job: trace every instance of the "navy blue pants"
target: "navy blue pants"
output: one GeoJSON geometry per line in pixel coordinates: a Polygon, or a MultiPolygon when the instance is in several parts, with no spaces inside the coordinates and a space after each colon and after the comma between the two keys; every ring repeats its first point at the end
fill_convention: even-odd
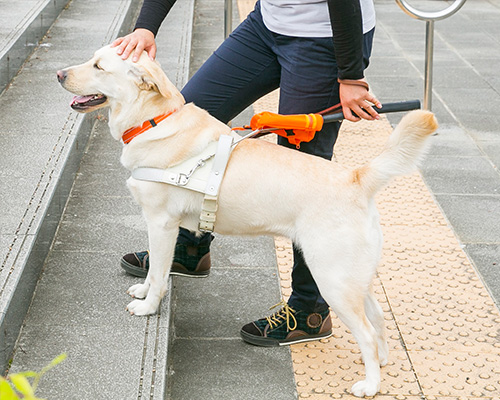
{"type": "MultiPolygon", "coordinates": [[[[314,113],[339,103],[339,85],[337,81],[337,67],[332,38],[308,38],[292,37],[276,34],[268,30],[263,23],[258,2],[254,11],[243,21],[202,66],[183,88],[182,93],[187,102],[193,102],[224,123],[229,121],[262,96],[280,87],[279,114],[314,113]]],[[[328,307],[319,292],[299,249],[294,246],[294,264],[292,274],[292,293],[288,303],[291,307],[308,312],[321,311],[328,307]]],[[[329,123],[317,134],[311,142],[301,144],[300,151],[319,156],[331,160],[340,123],[329,123]]],[[[178,241],[187,244],[205,244],[210,242],[211,238],[209,234],[197,238],[187,230],[181,228],[178,241]]],[[[372,31],[365,35],[365,44],[364,55],[367,66],[373,35],[372,31]]],[[[279,144],[288,147],[295,148],[286,138],[278,137],[279,144]]]]}

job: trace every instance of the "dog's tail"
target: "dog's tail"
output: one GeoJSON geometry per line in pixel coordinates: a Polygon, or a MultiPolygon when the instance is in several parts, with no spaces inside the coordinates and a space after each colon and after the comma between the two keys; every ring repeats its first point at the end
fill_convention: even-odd
{"type": "Polygon", "coordinates": [[[430,135],[435,132],[438,127],[437,121],[432,112],[420,110],[416,110],[409,113],[402,119],[389,138],[382,153],[377,157],[367,164],[353,171],[353,180],[361,185],[368,195],[372,196],[389,182],[394,177],[411,173],[417,168],[419,162],[425,154],[427,140],[430,135]]]}

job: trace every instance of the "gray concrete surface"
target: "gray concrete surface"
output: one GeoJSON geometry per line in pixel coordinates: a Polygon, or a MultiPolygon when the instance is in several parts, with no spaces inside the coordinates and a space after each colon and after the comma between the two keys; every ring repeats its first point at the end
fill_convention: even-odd
{"type": "MultiPolygon", "coordinates": [[[[159,314],[148,318],[131,318],[124,309],[130,299],[124,292],[135,280],[122,273],[118,266],[119,257],[134,245],[146,247],[146,237],[140,211],[133,202],[124,185],[127,173],[118,163],[121,146],[113,141],[101,116],[90,115],[85,118],[69,109],[69,101],[72,96],[60,87],[55,76],[55,70],[87,60],[96,49],[129,30],[138,10],[139,1],[122,1],[108,2],[72,2],[51,28],[47,36],[0,100],[18,99],[18,90],[36,94],[24,97],[25,107],[32,108],[37,97],[58,98],[53,102],[46,101],[37,111],[42,113],[50,111],[51,123],[46,125],[35,117],[29,119],[34,137],[45,130],[49,140],[60,115],[83,123],[70,123],[72,138],[59,138],[61,150],[57,157],[41,148],[32,147],[33,141],[2,160],[4,168],[2,177],[13,178],[17,171],[31,186],[50,173],[55,186],[43,189],[48,200],[40,201],[34,213],[41,222],[51,220],[45,215],[52,212],[47,202],[57,199],[60,211],[53,214],[58,233],[53,242],[54,231],[42,235],[35,231],[32,237],[53,245],[44,265],[45,252],[36,263],[17,265],[20,257],[9,247],[5,260],[14,259],[10,271],[27,270],[32,277],[8,282],[29,306],[33,289],[30,285],[37,282],[40,266],[44,268],[15,349],[10,371],[40,369],[57,354],[68,352],[68,360],[40,386],[39,391],[50,399],[165,398],[170,315],[170,296],[164,299],[159,314]],[[48,171],[30,165],[31,176],[16,170],[17,164],[25,163],[30,150],[41,165],[49,158],[58,167],[48,171]],[[80,167],[80,159],[92,130],[92,140],[80,167]],[[67,204],[68,193],[74,183],[74,188],[67,204]],[[74,164],[74,169],[67,168],[68,163],[74,164]],[[66,189],[61,192],[59,180],[66,189]],[[63,208],[65,212],[58,225],[63,208]]],[[[175,84],[181,85],[187,80],[194,1],[185,1],[170,17],[174,22],[175,33],[169,43],[171,68],[166,68],[175,84]]],[[[4,315],[24,318],[23,308],[12,304],[3,291],[2,300],[4,315]]],[[[22,210],[30,196],[14,198],[12,190],[1,193],[22,210]]],[[[2,136],[6,144],[14,148],[24,133],[21,129],[12,136],[2,136]]],[[[2,217],[2,231],[9,232],[9,223],[16,224],[20,218],[6,218],[2,217]]],[[[4,340],[1,347],[7,357],[12,340],[4,340]]],[[[2,113],[6,122],[16,128],[15,117],[2,113]]],[[[27,220],[35,230],[40,228],[27,220]]]]}
{"type": "Polygon", "coordinates": [[[0,15],[0,92],[5,88],[16,74],[26,59],[34,50],[47,31],[69,0],[22,0],[24,1],[6,2],[1,3],[2,12],[0,15]]]}
{"type": "MultiPolygon", "coordinates": [[[[500,0],[469,0],[458,13],[447,19],[435,22],[434,77],[432,109],[440,122],[439,134],[434,137],[430,154],[422,167],[424,179],[474,265],[496,301],[500,305],[500,113],[500,79],[497,71],[500,66],[500,0]]],[[[414,19],[405,14],[392,0],[376,0],[377,24],[372,58],[367,74],[372,89],[382,102],[418,98],[422,99],[424,90],[425,32],[425,22],[414,19]]],[[[410,3],[424,10],[430,10],[439,6],[443,8],[450,3],[418,0],[410,3]]],[[[389,118],[394,124],[401,117],[395,114],[389,118]]]]}
{"type": "MultiPolygon", "coordinates": [[[[146,248],[146,232],[137,207],[122,184],[129,174],[118,163],[120,147],[108,134],[105,120],[86,118],[68,111],[69,96],[56,84],[55,69],[87,59],[97,47],[112,40],[126,26],[137,1],[107,1],[72,1],[6,92],[0,96],[0,201],[4,204],[0,216],[0,323],[1,360],[7,360],[49,248],[52,244],[14,355],[11,371],[38,369],[65,350],[70,357],[43,379],[39,395],[51,399],[196,399],[291,399],[296,397],[289,349],[263,349],[244,345],[238,337],[240,326],[263,315],[280,298],[271,238],[217,238],[213,245],[213,270],[210,278],[198,280],[173,279],[173,301],[164,301],[159,316],[133,319],[123,310],[129,300],[124,290],[136,280],[120,271],[117,260],[125,252],[146,248]]],[[[442,125],[422,170],[428,186],[494,298],[500,304],[500,264],[499,131],[500,82],[497,72],[500,61],[500,0],[470,0],[456,16],[436,23],[433,109],[442,125]]],[[[425,24],[406,16],[392,0],[376,0],[378,21],[371,65],[367,73],[371,87],[382,101],[423,98],[425,24]]],[[[222,39],[222,1],[197,0],[191,42],[189,15],[193,2],[178,2],[158,35],[159,59],[169,76],[180,88],[187,77],[190,54],[192,70],[198,67],[222,39]]],[[[396,123],[401,116],[390,115],[391,122],[396,123]]],[[[247,123],[249,111],[240,117],[247,123]]]]}
{"type": "MultiPolygon", "coordinates": [[[[22,71],[11,82],[9,88],[0,96],[0,146],[2,153],[0,160],[0,201],[4,206],[0,212],[0,234],[2,243],[0,273],[0,370],[5,367],[27,310],[41,269],[54,235],[93,123],[93,118],[77,114],[68,109],[68,99],[54,94],[60,93],[54,71],[62,66],[78,62],[93,53],[95,46],[108,42],[120,32],[124,25],[129,25],[133,14],[134,1],[114,0],[106,3],[106,8],[97,8],[98,1],[79,3],[71,10],[77,10],[77,14],[66,13],[71,19],[62,18],[23,66],[22,71]],[[91,15],[99,13],[96,25],[92,30],[85,29],[87,21],[78,19],[80,15],[91,15]],[[85,32],[86,41],[82,41],[82,32],[85,32]]],[[[9,15],[11,7],[17,10],[17,3],[10,2],[2,5],[2,11],[9,15]]]]}

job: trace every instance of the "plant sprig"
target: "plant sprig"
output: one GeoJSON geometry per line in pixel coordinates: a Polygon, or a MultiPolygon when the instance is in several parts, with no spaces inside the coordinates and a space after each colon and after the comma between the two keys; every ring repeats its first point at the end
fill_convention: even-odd
{"type": "Polygon", "coordinates": [[[51,369],[66,359],[67,355],[64,353],[54,359],[39,372],[31,371],[26,371],[9,375],[6,377],[0,377],[0,399],[5,400],[45,400],[40,398],[36,397],[35,393],[41,378],[41,377],[51,369]],[[33,379],[33,383],[30,383],[30,379],[33,379]]]}

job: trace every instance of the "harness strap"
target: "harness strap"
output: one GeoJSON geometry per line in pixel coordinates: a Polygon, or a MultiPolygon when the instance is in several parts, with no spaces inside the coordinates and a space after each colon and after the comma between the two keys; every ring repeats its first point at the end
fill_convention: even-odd
{"type": "Polygon", "coordinates": [[[216,214],[218,207],[218,196],[223,177],[227,166],[232,149],[233,139],[230,135],[221,135],[218,142],[217,149],[207,183],[200,217],[199,228],[200,232],[213,232],[216,218],[216,214]]]}
{"type": "Polygon", "coordinates": [[[203,200],[199,224],[199,230],[202,232],[213,232],[216,219],[216,212],[218,208],[218,196],[222,181],[233,146],[233,137],[226,135],[221,135],[218,142],[211,143],[202,153],[168,169],[163,169],[144,167],[140,167],[133,170],[131,175],[134,179],[146,181],[165,183],[199,192],[205,195],[203,200]],[[201,168],[210,164],[212,165],[210,171],[206,168],[201,168]]]}
{"type": "Polygon", "coordinates": [[[204,149],[202,153],[188,159],[177,165],[164,169],[145,167],[140,167],[133,170],[131,174],[133,178],[146,181],[159,182],[181,187],[202,193],[205,193],[206,185],[209,173],[207,168],[202,168],[213,156],[217,147],[217,142],[212,142],[204,149]]]}
{"type": "Polygon", "coordinates": [[[187,174],[180,172],[179,173],[168,170],[153,168],[141,167],[133,170],[131,175],[134,179],[146,181],[159,182],[179,186],[202,193],[205,193],[206,182],[205,180],[194,178],[193,177],[189,178],[187,174]]]}

